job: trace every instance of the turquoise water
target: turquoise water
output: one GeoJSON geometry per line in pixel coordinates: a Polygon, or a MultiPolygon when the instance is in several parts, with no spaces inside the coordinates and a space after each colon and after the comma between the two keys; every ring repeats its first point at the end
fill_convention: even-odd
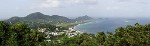
{"type": "Polygon", "coordinates": [[[117,18],[110,18],[108,19],[99,19],[92,22],[87,23],[78,25],[76,26],[75,27],[76,30],[79,30],[83,32],[90,33],[94,34],[98,32],[114,32],[116,28],[121,27],[125,27],[127,25],[134,25],[136,23],[143,24],[141,25],[148,24],[150,23],[150,19],[145,18],[135,19],[129,19],[125,18],[127,19],[117,18]]]}

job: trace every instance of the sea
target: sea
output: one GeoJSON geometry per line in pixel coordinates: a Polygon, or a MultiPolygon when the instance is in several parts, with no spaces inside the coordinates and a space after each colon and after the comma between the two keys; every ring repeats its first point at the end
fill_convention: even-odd
{"type": "Polygon", "coordinates": [[[132,25],[133,26],[137,23],[142,24],[140,25],[150,24],[150,19],[148,18],[104,18],[102,19],[97,19],[91,22],[86,23],[82,24],[80,24],[74,27],[75,30],[79,30],[79,31],[92,34],[96,34],[98,32],[106,32],[104,33],[109,32],[115,32],[115,29],[119,27],[126,27],[128,25],[132,25]]]}

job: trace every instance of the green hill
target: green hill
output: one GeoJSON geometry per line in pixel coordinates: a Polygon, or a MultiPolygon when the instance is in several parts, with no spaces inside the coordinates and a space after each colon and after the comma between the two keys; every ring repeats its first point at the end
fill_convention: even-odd
{"type": "MultiPolygon", "coordinates": [[[[14,24],[20,22],[25,23],[29,25],[31,26],[29,27],[37,27],[39,25],[43,24],[47,24],[58,25],[62,24],[66,26],[69,26],[67,24],[79,22],[84,22],[82,21],[93,19],[91,17],[87,16],[77,17],[79,18],[74,19],[70,19],[66,17],[57,15],[48,16],[50,15],[45,15],[39,12],[34,12],[36,13],[32,13],[24,17],[18,17],[16,16],[11,18],[7,20],[4,21],[11,24],[14,24]]],[[[73,25],[75,24],[70,24],[73,25]]]]}
{"type": "Polygon", "coordinates": [[[68,23],[72,23],[78,21],[83,21],[92,19],[92,18],[86,15],[86,16],[79,17],[75,19],[70,19],[66,17],[57,15],[48,16],[50,15],[45,15],[39,12],[34,12],[36,13],[32,13],[28,15],[25,17],[18,17],[16,16],[11,18],[7,20],[4,20],[7,22],[13,24],[18,22],[31,23],[42,23],[55,24],[68,23]]]}
{"type": "Polygon", "coordinates": [[[66,17],[55,15],[51,16],[47,15],[45,15],[39,12],[34,12],[36,13],[32,13],[28,15],[25,17],[13,17],[5,21],[13,24],[19,22],[32,23],[43,23],[56,24],[63,23],[69,21],[71,21],[71,19],[69,19],[66,17]]]}
{"type": "Polygon", "coordinates": [[[93,18],[86,15],[84,16],[82,16],[75,19],[76,21],[80,21],[89,20],[93,19],[93,18]]]}

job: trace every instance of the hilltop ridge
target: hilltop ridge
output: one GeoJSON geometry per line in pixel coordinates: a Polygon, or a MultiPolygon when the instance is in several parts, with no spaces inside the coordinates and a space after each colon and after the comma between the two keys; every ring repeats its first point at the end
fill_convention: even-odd
{"type": "Polygon", "coordinates": [[[51,15],[53,16],[47,15],[42,14],[44,13],[38,12],[34,12],[36,13],[32,13],[24,17],[16,17],[18,16],[13,17],[9,18],[11,19],[5,20],[6,22],[14,24],[15,23],[20,22],[29,23],[27,24],[34,23],[44,23],[48,24],[46,23],[51,24],[55,24],[68,23],[72,23],[78,21],[78,22],[92,19],[92,17],[87,16],[87,15],[79,17],[75,19],[70,19],[66,17],[57,15],[51,15]]]}

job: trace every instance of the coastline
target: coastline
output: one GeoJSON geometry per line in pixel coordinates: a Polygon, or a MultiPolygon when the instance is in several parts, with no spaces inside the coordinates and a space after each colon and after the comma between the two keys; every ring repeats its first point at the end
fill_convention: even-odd
{"type": "Polygon", "coordinates": [[[78,29],[76,29],[77,26],[89,23],[93,22],[95,20],[87,20],[83,21],[77,21],[74,23],[68,23],[58,24],[57,26],[65,27],[66,29],[70,30],[74,30],[76,32],[85,33],[87,32],[84,32],[78,29]]]}
{"type": "Polygon", "coordinates": [[[56,26],[66,27],[67,28],[74,27],[79,25],[88,23],[94,21],[92,20],[86,20],[84,21],[77,21],[73,23],[67,23],[57,24],[56,26]]]}
{"type": "MultiPolygon", "coordinates": [[[[78,26],[90,23],[94,22],[92,21],[94,20],[90,20],[82,23],[80,23],[72,27],[71,28],[77,31],[83,32],[84,31],[82,31],[78,29],[76,29],[77,27],[78,26]]],[[[85,33],[86,32],[84,32],[84,33],[85,33]]]]}

